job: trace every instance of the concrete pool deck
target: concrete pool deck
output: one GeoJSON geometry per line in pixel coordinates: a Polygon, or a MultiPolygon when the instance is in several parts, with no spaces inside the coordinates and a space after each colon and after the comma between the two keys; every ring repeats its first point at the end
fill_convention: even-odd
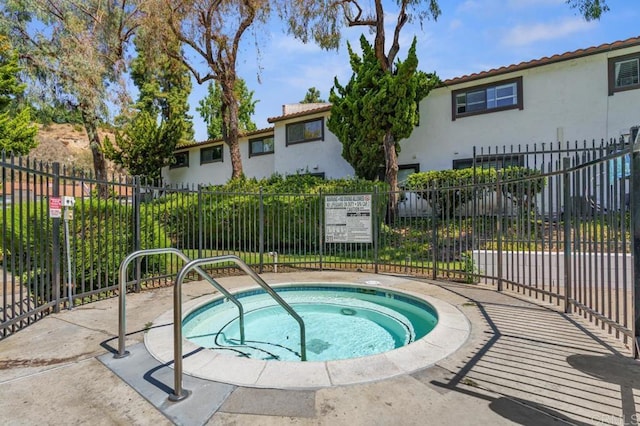
{"type": "MultiPolygon", "coordinates": [[[[127,295],[127,347],[133,355],[119,360],[112,358],[117,346],[118,298],[93,303],[49,316],[0,342],[0,413],[3,424],[159,424],[362,425],[561,424],[638,424],[640,408],[640,363],[629,358],[627,348],[597,328],[576,316],[564,316],[552,306],[544,306],[509,293],[499,293],[488,287],[405,278],[393,283],[394,288],[433,297],[453,305],[467,317],[471,325],[469,337],[459,350],[425,368],[398,374],[386,379],[301,390],[289,390],[247,387],[184,376],[184,388],[193,391],[187,399],[174,403],[166,401],[173,388],[173,369],[152,359],[142,343],[146,331],[154,326],[153,321],[172,307],[173,288],[165,288],[127,295]]],[[[385,275],[333,272],[301,272],[290,274],[263,274],[266,282],[356,282],[387,279],[385,275]]],[[[184,302],[215,292],[207,282],[186,283],[183,288],[184,302]]],[[[245,276],[218,279],[230,289],[248,285],[245,276]]]]}

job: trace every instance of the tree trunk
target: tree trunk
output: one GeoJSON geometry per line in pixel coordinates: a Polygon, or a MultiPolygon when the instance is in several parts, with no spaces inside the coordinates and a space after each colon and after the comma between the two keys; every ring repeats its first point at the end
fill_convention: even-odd
{"type": "Polygon", "coordinates": [[[234,92],[235,82],[221,82],[222,95],[221,99],[223,104],[222,124],[223,138],[229,148],[232,168],[232,179],[242,177],[243,175],[243,170],[241,156],[238,138],[239,140],[238,115],[239,115],[238,106],[234,92]]]}
{"type": "Polygon", "coordinates": [[[391,192],[389,198],[389,220],[392,221],[396,215],[398,200],[398,193],[397,195],[398,185],[397,179],[398,171],[398,162],[394,136],[389,129],[384,136],[383,143],[385,155],[385,181],[389,184],[391,192]]]}
{"type": "Polygon", "coordinates": [[[93,113],[81,108],[81,112],[84,126],[88,136],[90,148],[92,153],[95,177],[98,182],[98,194],[100,198],[108,198],[108,188],[106,184],[107,179],[106,162],[101,141],[98,133],[97,118],[93,113]]]}

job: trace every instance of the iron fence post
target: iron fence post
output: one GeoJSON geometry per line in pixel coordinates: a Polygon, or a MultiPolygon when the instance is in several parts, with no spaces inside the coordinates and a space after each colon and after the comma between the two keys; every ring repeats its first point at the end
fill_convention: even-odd
{"type": "Polygon", "coordinates": [[[322,271],[323,269],[323,263],[324,241],[324,234],[325,230],[324,223],[324,200],[322,192],[322,188],[320,188],[318,194],[319,200],[318,204],[320,212],[319,216],[319,221],[318,228],[320,229],[319,236],[319,270],[322,271]]]}
{"type": "Polygon", "coordinates": [[[259,252],[259,273],[262,274],[264,269],[264,242],[265,244],[264,235],[264,229],[265,231],[264,222],[265,221],[264,214],[264,207],[263,190],[261,186],[259,189],[259,215],[258,222],[259,226],[258,230],[259,234],[258,236],[259,252]]]}
{"type": "Polygon", "coordinates": [[[377,201],[379,194],[378,188],[376,185],[374,188],[374,194],[372,202],[372,234],[373,241],[374,271],[376,274],[379,272],[379,268],[378,247],[378,230],[379,230],[377,214],[377,201]]]}
{"type": "Polygon", "coordinates": [[[497,274],[498,276],[497,291],[503,291],[503,252],[502,248],[503,230],[502,228],[503,222],[502,177],[502,171],[497,169],[496,180],[496,192],[497,214],[496,232],[497,244],[497,274]]]}
{"type": "Polygon", "coordinates": [[[431,206],[432,226],[432,256],[433,260],[432,271],[432,279],[435,280],[437,279],[438,267],[437,261],[438,253],[438,238],[437,227],[436,198],[437,196],[436,183],[433,181],[431,191],[431,196],[429,197],[431,206]]]}
{"type": "Polygon", "coordinates": [[[566,157],[563,160],[563,167],[564,171],[563,176],[563,218],[564,234],[563,238],[564,244],[564,257],[563,261],[564,275],[563,274],[565,291],[564,304],[565,302],[564,311],[566,313],[571,313],[572,284],[571,269],[571,218],[572,212],[571,206],[570,175],[569,171],[570,165],[570,158],[566,157]]]}
{"type": "MultiPolygon", "coordinates": [[[[134,237],[133,246],[133,252],[137,251],[141,249],[141,199],[142,195],[141,180],[140,176],[134,176],[134,193],[132,194],[133,198],[133,233],[134,237]]],[[[136,278],[135,291],[140,292],[141,274],[141,259],[137,259],[136,264],[136,273],[135,280],[136,278]]]]}
{"type": "Polygon", "coordinates": [[[635,359],[640,358],[640,141],[637,137],[632,149],[631,168],[630,201],[631,219],[633,254],[633,319],[633,334],[634,338],[633,347],[633,355],[635,359]]]}
{"type": "Polygon", "coordinates": [[[204,210],[203,205],[202,189],[202,185],[198,183],[197,188],[198,224],[198,259],[203,257],[202,253],[203,247],[203,230],[204,226],[203,225],[204,219],[203,214],[204,210]]]}
{"type": "MultiPolygon", "coordinates": [[[[52,223],[52,278],[53,294],[55,299],[54,312],[59,314],[60,310],[61,296],[60,292],[61,280],[60,262],[61,256],[60,230],[61,218],[53,218],[52,223]]],[[[60,197],[60,163],[54,162],[52,165],[53,180],[52,185],[52,197],[60,197]]]]}

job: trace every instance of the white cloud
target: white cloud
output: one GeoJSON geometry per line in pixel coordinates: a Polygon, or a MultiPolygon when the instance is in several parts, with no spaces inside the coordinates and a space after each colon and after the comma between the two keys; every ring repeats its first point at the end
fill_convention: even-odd
{"type": "Polygon", "coordinates": [[[276,37],[271,45],[271,48],[280,53],[303,53],[316,54],[322,50],[312,39],[306,44],[290,35],[280,35],[276,37]]]}
{"type": "Polygon", "coordinates": [[[567,0],[509,0],[507,4],[511,8],[520,8],[535,7],[539,7],[549,5],[556,5],[565,4],[567,0]]]}
{"type": "Polygon", "coordinates": [[[467,0],[457,7],[457,11],[460,12],[472,12],[482,8],[482,4],[476,0],[467,0]]]}
{"type": "Polygon", "coordinates": [[[575,33],[589,30],[598,24],[594,22],[587,22],[580,18],[568,18],[561,21],[550,23],[542,23],[527,25],[518,25],[511,29],[503,38],[502,43],[509,46],[521,46],[531,44],[535,42],[552,40],[568,36],[575,33]]]}
{"type": "Polygon", "coordinates": [[[453,19],[449,24],[449,29],[451,30],[455,30],[458,28],[462,27],[463,23],[460,19],[453,19]]]}

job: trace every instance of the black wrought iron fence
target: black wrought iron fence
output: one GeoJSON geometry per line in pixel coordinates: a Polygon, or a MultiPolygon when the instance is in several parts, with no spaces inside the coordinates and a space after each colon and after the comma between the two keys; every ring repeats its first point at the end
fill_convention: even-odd
{"type": "MultiPolygon", "coordinates": [[[[630,183],[640,172],[637,153],[633,153],[631,144],[614,141],[597,144],[560,144],[477,150],[464,180],[433,181],[422,187],[407,187],[394,194],[372,186],[312,193],[222,192],[213,187],[191,186],[168,187],[148,185],[132,177],[99,182],[89,176],[74,174],[56,165],[36,164],[20,158],[2,157],[1,219],[2,293],[0,338],[8,335],[55,310],[115,295],[119,263],[131,252],[147,248],[175,247],[192,259],[236,253],[259,273],[304,269],[336,269],[398,274],[494,285],[497,290],[513,290],[562,307],[567,312],[581,314],[632,344],[638,332],[639,297],[637,244],[632,244],[640,231],[637,186],[630,183]],[[394,196],[399,199],[397,210],[389,211],[389,199],[394,196]],[[107,185],[109,197],[99,196],[98,185],[107,185]],[[331,210],[328,200],[345,208],[331,210]],[[65,206],[66,196],[75,201],[75,206],[65,206]],[[347,219],[335,219],[337,211],[347,219]]],[[[159,255],[137,262],[129,275],[131,288],[169,285],[184,263],[174,255],[159,255]]],[[[213,275],[236,273],[230,264],[211,271],[213,275]]]]}

